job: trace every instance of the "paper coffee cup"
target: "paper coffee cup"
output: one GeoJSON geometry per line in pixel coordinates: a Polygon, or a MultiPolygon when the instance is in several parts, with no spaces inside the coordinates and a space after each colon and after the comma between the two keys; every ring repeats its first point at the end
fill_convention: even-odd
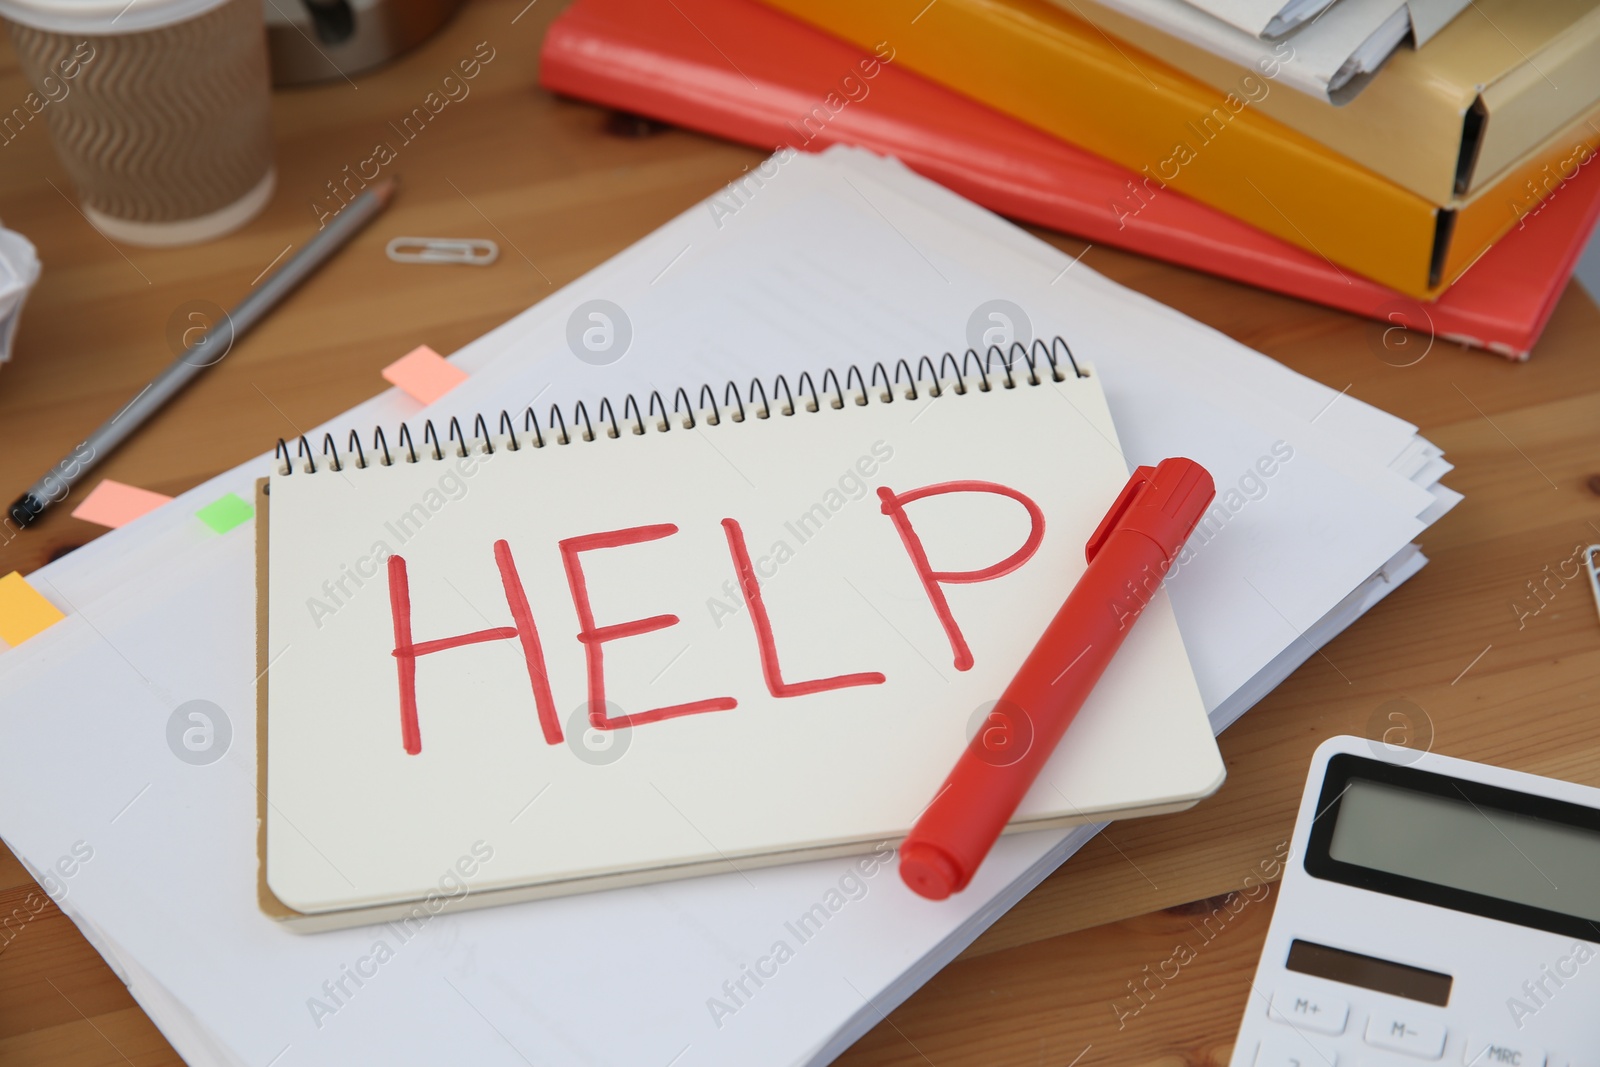
{"type": "Polygon", "coordinates": [[[111,239],[142,245],[178,245],[207,240],[242,226],[268,203],[275,181],[270,127],[268,63],[261,0],[0,0],[19,62],[33,89],[23,103],[0,117],[0,137],[13,138],[25,126],[43,119],[89,220],[111,239]]]}

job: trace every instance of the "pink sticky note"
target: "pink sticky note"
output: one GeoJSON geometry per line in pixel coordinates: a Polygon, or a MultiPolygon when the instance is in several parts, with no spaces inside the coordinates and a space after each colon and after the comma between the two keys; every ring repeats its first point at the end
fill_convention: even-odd
{"type": "Polygon", "coordinates": [[[428,346],[421,345],[382,370],[382,377],[426,405],[434,402],[467,378],[467,374],[450,363],[428,346]]]}
{"type": "Polygon", "coordinates": [[[171,500],[170,496],[128,485],[106,478],[100,482],[71,513],[74,517],[111,528],[117,528],[138,518],[171,500]]]}

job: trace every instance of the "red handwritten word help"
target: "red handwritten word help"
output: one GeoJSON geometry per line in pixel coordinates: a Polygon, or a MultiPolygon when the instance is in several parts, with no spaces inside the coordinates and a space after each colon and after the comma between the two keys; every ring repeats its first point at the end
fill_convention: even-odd
{"type": "MultiPolygon", "coordinates": [[[[896,493],[885,487],[877,488],[882,513],[890,519],[952,648],[956,670],[971,670],[974,660],[940,584],[984,582],[1007,575],[1025,564],[1041,545],[1045,523],[1041,508],[1022,492],[988,481],[953,481],[896,493]],[[989,567],[968,571],[935,571],[907,511],[907,506],[925,498],[952,493],[989,493],[1015,500],[1028,511],[1031,532],[1019,549],[989,567]]],[[[417,661],[421,657],[474,643],[517,639],[523,654],[538,720],[546,744],[557,745],[564,740],[547,671],[545,653],[529,600],[506,539],[493,542],[493,553],[513,624],[423,641],[414,640],[408,566],[404,556],[390,556],[387,566],[398,680],[401,741],[407,755],[421,754],[422,744],[416,688],[417,661]]],[[[581,626],[576,638],[584,648],[591,727],[601,730],[621,729],[688,715],[735,709],[738,702],[734,696],[716,696],[616,717],[607,716],[604,644],[676,626],[680,617],[669,614],[602,624],[596,620],[588,591],[583,554],[660,540],[680,532],[677,525],[666,523],[593,533],[562,539],[558,544],[572,601],[581,626]]],[[[884,684],[886,677],[882,672],[865,672],[794,681],[784,679],[773,625],[739,522],[727,517],[721,521],[731,561],[754,630],[763,679],[772,698],[787,699],[851,687],[884,684]]]]}

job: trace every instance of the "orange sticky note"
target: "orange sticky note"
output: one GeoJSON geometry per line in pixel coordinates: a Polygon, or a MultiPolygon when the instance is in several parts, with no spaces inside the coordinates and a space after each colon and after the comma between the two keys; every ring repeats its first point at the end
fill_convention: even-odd
{"type": "Polygon", "coordinates": [[[425,404],[432,403],[468,378],[467,374],[449,362],[428,346],[421,345],[382,370],[382,377],[425,404]]]}
{"type": "Polygon", "coordinates": [[[108,479],[100,482],[71,513],[73,517],[112,528],[120,527],[170,501],[171,497],[108,479]]]}
{"type": "Polygon", "coordinates": [[[0,639],[14,647],[62,619],[64,614],[41,595],[18,572],[14,571],[0,578],[0,639]]]}

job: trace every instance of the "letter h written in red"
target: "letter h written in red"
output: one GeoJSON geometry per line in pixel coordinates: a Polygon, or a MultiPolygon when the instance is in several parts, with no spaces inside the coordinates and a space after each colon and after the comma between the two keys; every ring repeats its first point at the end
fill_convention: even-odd
{"type": "Polygon", "coordinates": [[[421,642],[413,641],[409,576],[406,560],[397,554],[388,558],[388,577],[399,684],[401,732],[404,751],[414,756],[422,749],[416,688],[417,659],[422,656],[470,644],[490,641],[519,639],[535,700],[539,723],[547,745],[561,744],[563,735],[550,686],[541,642],[524,586],[521,581],[506,540],[495,541],[493,552],[514,626],[493,628],[421,642]]]}

